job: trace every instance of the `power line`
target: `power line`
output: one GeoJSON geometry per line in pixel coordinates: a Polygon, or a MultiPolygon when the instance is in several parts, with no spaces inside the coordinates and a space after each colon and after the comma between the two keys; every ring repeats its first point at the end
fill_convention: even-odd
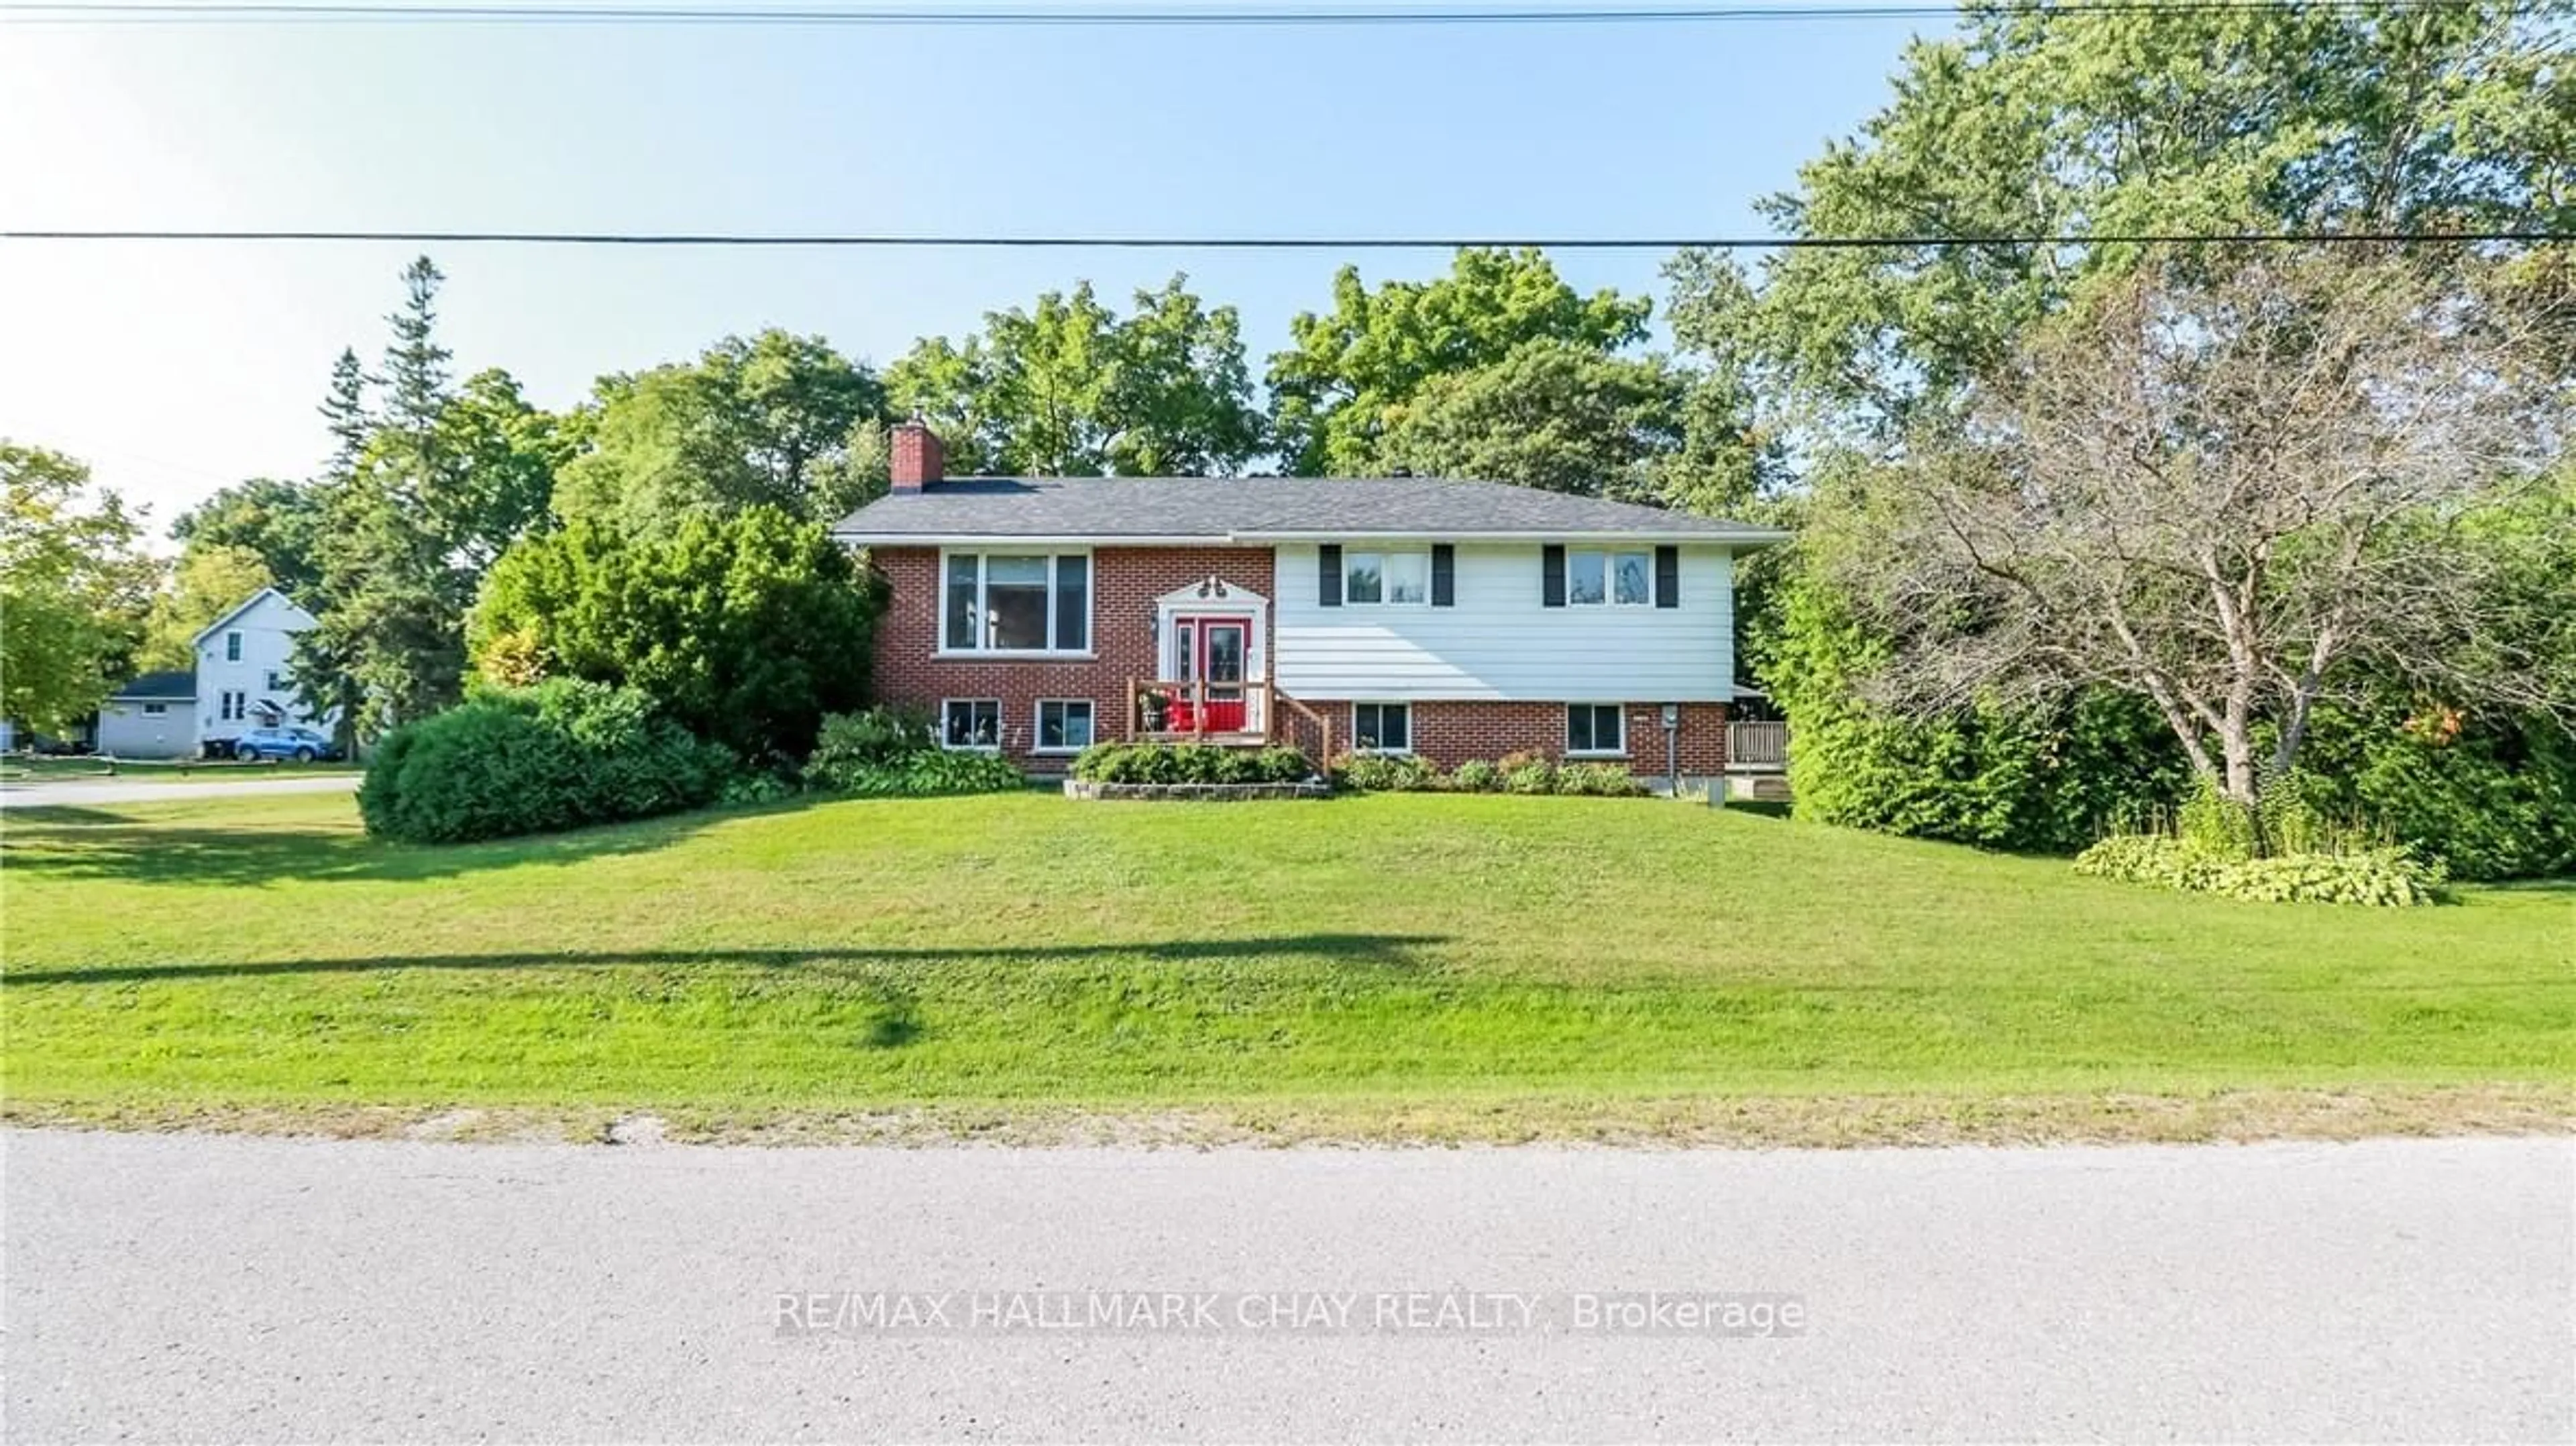
{"type": "Polygon", "coordinates": [[[789,233],[684,233],[478,231],[30,229],[0,230],[0,241],[106,243],[393,243],[419,245],[504,245],[734,248],[1381,251],[1533,248],[1552,251],[1717,250],[1906,250],[1949,247],[2134,245],[2496,243],[2560,244],[2576,240],[2576,230],[2351,231],[2135,232],[2091,234],[2015,233],[1976,235],[1569,237],[1332,237],[1016,236],[789,233]]]}
{"type": "MultiPolygon", "coordinates": [[[[327,23],[588,24],[1160,27],[1361,26],[1629,24],[1752,21],[1829,21],[1954,18],[1964,13],[1961,5],[1929,3],[1855,3],[1473,8],[1078,9],[860,5],[734,9],[680,5],[568,4],[266,3],[262,0],[210,0],[202,5],[150,0],[28,0],[0,5],[0,23],[139,24],[200,23],[296,24],[327,23]]],[[[2340,12],[2362,9],[2463,9],[2470,0],[2057,0],[1997,6],[2003,13],[2058,17],[2097,14],[2340,12]]]]}

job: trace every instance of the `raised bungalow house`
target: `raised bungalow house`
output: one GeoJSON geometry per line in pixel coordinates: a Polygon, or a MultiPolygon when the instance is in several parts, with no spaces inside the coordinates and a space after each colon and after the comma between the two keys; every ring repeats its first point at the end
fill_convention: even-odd
{"type": "Polygon", "coordinates": [[[1641,776],[1711,779],[1725,772],[1732,679],[1733,558],[1784,535],[1730,522],[1489,482],[1415,478],[945,478],[940,439],[915,422],[894,429],[891,493],[844,519],[834,535],[864,552],[892,590],[875,638],[874,679],[880,699],[929,711],[948,747],[993,749],[1039,772],[1057,769],[1093,740],[1190,737],[1225,745],[1293,744],[1320,758],[1352,749],[1419,754],[1443,766],[1519,752],[1623,762],[1641,776]]]}
{"type": "Polygon", "coordinates": [[[142,758],[194,756],[204,752],[228,757],[233,739],[253,728],[295,725],[329,728],[299,707],[288,663],[295,635],[316,625],[314,617],[274,587],[265,587],[225,613],[193,638],[194,669],[145,674],[119,688],[99,711],[95,741],[98,751],[112,756],[142,758]]]}

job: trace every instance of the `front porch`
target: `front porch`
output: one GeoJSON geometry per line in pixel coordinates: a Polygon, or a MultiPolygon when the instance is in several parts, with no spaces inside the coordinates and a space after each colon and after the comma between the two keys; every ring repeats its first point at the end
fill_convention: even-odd
{"type": "Polygon", "coordinates": [[[1128,736],[1138,741],[1203,743],[1214,746],[1253,747],[1288,744],[1309,748],[1313,758],[1332,757],[1334,733],[1330,717],[1280,692],[1265,680],[1200,678],[1129,679],[1125,717],[1128,736]]]}

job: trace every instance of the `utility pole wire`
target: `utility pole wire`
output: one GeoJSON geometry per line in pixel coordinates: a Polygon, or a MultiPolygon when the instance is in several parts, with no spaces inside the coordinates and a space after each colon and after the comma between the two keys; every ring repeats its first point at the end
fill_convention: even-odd
{"type": "MultiPolygon", "coordinates": [[[[1962,5],[1925,3],[1751,3],[1723,5],[1461,8],[1092,9],[947,7],[931,5],[828,5],[734,9],[684,5],[408,3],[263,3],[259,0],[210,0],[202,5],[150,0],[14,0],[0,6],[0,24],[281,24],[336,23],[793,25],[1143,27],[1374,26],[1624,24],[1754,21],[1832,21],[1955,18],[1967,13],[1962,5]]],[[[2006,14],[2060,17],[2102,14],[2353,12],[2359,10],[2436,10],[2465,8],[2469,0],[2056,0],[1988,7],[2006,14]]]]}
{"type": "Polygon", "coordinates": [[[0,232],[0,241],[79,243],[395,243],[419,245],[500,245],[638,247],[924,249],[1107,249],[1345,251],[1491,249],[1564,251],[1921,249],[1946,247],[2139,245],[2496,243],[2561,244],[2576,239],[2576,230],[2490,229],[2447,231],[2128,232],[2092,234],[1584,237],[1270,237],[913,235],[800,233],[675,233],[361,230],[191,230],[19,228],[0,232]]]}

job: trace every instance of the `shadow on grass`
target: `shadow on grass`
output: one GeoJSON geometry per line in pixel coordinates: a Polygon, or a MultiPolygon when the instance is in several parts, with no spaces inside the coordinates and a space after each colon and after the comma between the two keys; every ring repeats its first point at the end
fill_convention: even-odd
{"type": "Polygon", "coordinates": [[[1180,963],[1218,963],[1270,957],[1321,956],[1338,963],[1401,971],[1415,967],[1414,950],[1447,942],[1446,936],[1317,933],[1279,936],[1121,942],[1056,946],[653,950],[574,952],[526,952],[134,965],[10,971],[0,975],[0,987],[369,973],[406,970],[490,970],[591,969],[704,965],[790,970],[819,965],[869,966],[967,962],[1059,962],[1098,958],[1180,963]]]}
{"type": "Polygon", "coordinates": [[[146,818],[101,808],[70,806],[12,809],[0,827],[9,871],[33,877],[243,887],[294,881],[433,879],[528,864],[573,864],[590,858],[658,850],[713,822],[784,808],[774,805],[706,810],[513,839],[444,845],[393,844],[370,839],[354,827],[327,831],[298,826],[206,825],[146,818]]]}

